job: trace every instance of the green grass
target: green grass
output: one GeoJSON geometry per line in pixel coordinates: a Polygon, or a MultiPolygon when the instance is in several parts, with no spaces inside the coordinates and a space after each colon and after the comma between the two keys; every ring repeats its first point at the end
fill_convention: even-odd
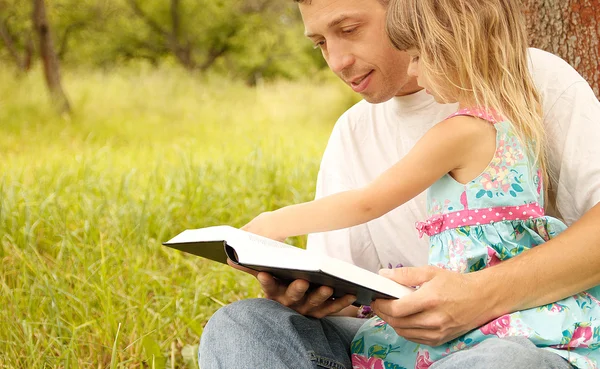
{"type": "MultiPolygon", "coordinates": [[[[259,212],[312,198],[320,158],[335,119],[356,100],[339,84],[330,80],[318,82],[277,82],[253,89],[216,76],[199,78],[171,69],[65,73],[64,83],[75,112],[72,118],[57,117],[50,106],[39,70],[17,79],[9,70],[0,70],[0,289],[0,368],[195,368],[196,347],[205,322],[221,305],[260,294],[255,280],[233,269],[164,248],[159,244],[183,230],[219,224],[242,225],[259,212]]],[[[302,247],[305,240],[299,237],[292,242],[302,247]]]]}

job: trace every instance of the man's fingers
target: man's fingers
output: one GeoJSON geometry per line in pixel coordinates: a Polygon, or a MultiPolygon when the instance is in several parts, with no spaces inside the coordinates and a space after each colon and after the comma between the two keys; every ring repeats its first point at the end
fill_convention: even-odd
{"type": "Polygon", "coordinates": [[[337,313],[347,307],[351,305],[356,299],[356,297],[352,295],[347,295],[340,298],[333,299],[329,299],[324,302],[319,306],[303,314],[308,315],[317,318],[321,318],[337,313]]]}
{"type": "Polygon", "coordinates": [[[292,308],[301,314],[321,318],[340,311],[350,305],[356,300],[356,296],[348,295],[341,298],[331,299],[333,292],[332,287],[322,286],[308,294],[307,293],[310,286],[309,282],[302,280],[295,280],[288,285],[284,285],[268,273],[260,272],[256,276],[266,297],[276,301],[285,306],[292,308]]]}
{"type": "Polygon", "coordinates": [[[372,309],[381,317],[386,316],[396,318],[404,318],[424,311],[431,305],[430,301],[424,298],[428,296],[419,292],[422,292],[418,290],[397,300],[391,299],[376,299],[371,305],[372,309]]]}
{"type": "Polygon", "coordinates": [[[440,315],[426,312],[418,313],[404,317],[399,318],[381,313],[377,313],[377,310],[375,310],[378,316],[397,330],[408,330],[412,329],[423,330],[431,330],[435,331],[444,329],[445,322],[440,315]]]}
{"type": "Polygon", "coordinates": [[[355,302],[356,300],[356,296],[352,295],[347,295],[340,298],[338,298],[332,301],[327,315],[336,313],[349,306],[355,302]]]}
{"type": "Polygon", "coordinates": [[[430,281],[436,275],[439,270],[439,268],[428,266],[422,267],[405,267],[393,269],[383,269],[379,271],[379,274],[393,280],[398,283],[407,286],[420,286],[426,282],[430,281]]]}
{"type": "Polygon", "coordinates": [[[255,276],[260,284],[263,291],[266,297],[270,299],[275,299],[282,294],[285,293],[286,286],[281,285],[278,281],[269,274],[264,272],[260,272],[255,276]]]}
{"type": "Polygon", "coordinates": [[[288,300],[292,303],[297,303],[304,299],[306,292],[310,285],[307,281],[303,280],[294,280],[287,288],[285,295],[288,300]]]}
{"type": "Polygon", "coordinates": [[[456,338],[462,335],[462,333],[459,333],[448,336],[448,334],[442,330],[414,329],[395,329],[396,333],[400,336],[410,341],[431,346],[435,347],[440,345],[448,341],[456,338]]]}
{"type": "Polygon", "coordinates": [[[315,291],[310,294],[307,298],[306,304],[309,306],[309,310],[315,308],[322,306],[329,299],[333,293],[333,289],[325,286],[321,286],[315,291]]]}

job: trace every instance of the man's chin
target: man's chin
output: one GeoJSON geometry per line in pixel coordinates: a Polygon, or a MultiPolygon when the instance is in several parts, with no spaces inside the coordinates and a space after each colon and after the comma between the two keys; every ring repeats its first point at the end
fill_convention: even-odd
{"type": "Polygon", "coordinates": [[[393,95],[387,96],[387,94],[385,95],[380,94],[376,94],[360,93],[361,97],[366,101],[372,104],[376,104],[383,103],[390,100],[390,99],[394,97],[393,95]]]}

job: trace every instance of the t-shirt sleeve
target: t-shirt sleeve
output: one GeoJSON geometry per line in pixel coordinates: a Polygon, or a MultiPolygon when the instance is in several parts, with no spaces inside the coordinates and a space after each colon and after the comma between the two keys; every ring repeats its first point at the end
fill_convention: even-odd
{"type": "Polygon", "coordinates": [[[582,79],[572,84],[552,103],[546,114],[545,119],[550,145],[549,156],[550,168],[556,192],[556,206],[566,223],[570,224],[577,220],[600,201],[600,103],[587,83],[582,79]]]}
{"type": "MultiPolygon", "coordinates": [[[[320,198],[336,193],[356,188],[356,184],[352,178],[353,158],[356,151],[355,146],[357,142],[350,122],[351,110],[340,117],[333,130],[323,156],[317,179],[315,198],[320,198]]],[[[307,249],[312,252],[319,252],[342,260],[372,271],[377,271],[380,267],[380,263],[370,235],[369,230],[365,223],[354,227],[328,232],[315,233],[308,236],[307,249]]]]}

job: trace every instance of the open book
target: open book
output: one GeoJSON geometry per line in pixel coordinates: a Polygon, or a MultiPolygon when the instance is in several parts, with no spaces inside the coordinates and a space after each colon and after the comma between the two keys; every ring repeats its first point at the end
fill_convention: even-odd
{"type": "Polygon", "coordinates": [[[346,262],[320,254],[295,247],[228,226],[215,226],[201,229],[186,230],[163,244],[163,245],[223,263],[227,263],[227,258],[240,265],[254,270],[267,272],[286,283],[300,278],[311,283],[311,288],[323,285],[334,288],[333,298],[341,297],[347,294],[351,294],[357,297],[354,305],[369,305],[372,300],[379,298],[399,298],[413,291],[413,289],[396,283],[389,279],[346,262]]]}

